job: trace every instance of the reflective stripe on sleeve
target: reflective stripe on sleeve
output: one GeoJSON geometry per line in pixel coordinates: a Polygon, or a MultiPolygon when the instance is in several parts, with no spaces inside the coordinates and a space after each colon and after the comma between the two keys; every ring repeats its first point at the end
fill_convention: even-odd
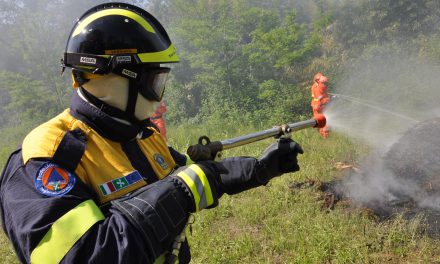
{"type": "Polygon", "coordinates": [[[192,164],[187,168],[176,175],[180,178],[186,183],[190,190],[193,195],[196,208],[196,211],[199,211],[213,204],[213,198],[209,182],[205,174],[201,168],[197,164],[192,164]]]}
{"type": "Polygon", "coordinates": [[[99,221],[104,219],[104,216],[93,200],[88,200],[83,202],[65,214],[52,224],[50,229],[32,252],[31,255],[31,263],[35,264],[42,263],[48,264],[55,263],[59,263],[73,246],[89,229],[92,226],[99,221]]]}
{"type": "Polygon", "coordinates": [[[166,262],[166,260],[165,253],[161,255],[157,258],[155,260],[153,264],[162,264],[166,262]]]}
{"type": "Polygon", "coordinates": [[[188,166],[194,163],[188,154],[185,153],[186,159],[186,166],[188,166]]]}

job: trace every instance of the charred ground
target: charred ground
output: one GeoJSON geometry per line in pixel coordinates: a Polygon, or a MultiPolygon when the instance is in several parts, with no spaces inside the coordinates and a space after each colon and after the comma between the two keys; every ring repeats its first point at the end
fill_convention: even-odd
{"type": "Polygon", "coordinates": [[[434,118],[419,123],[405,132],[389,149],[385,154],[381,155],[375,153],[364,160],[360,165],[336,163],[335,168],[340,171],[340,178],[330,181],[309,180],[302,182],[294,182],[289,185],[290,189],[307,188],[314,188],[321,193],[320,198],[323,209],[330,210],[339,207],[349,210],[358,208],[378,221],[386,221],[400,215],[405,219],[412,219],[419,216],[423,219],[420,228],[420,232],[424,232],[433,237],[440,237],[440,138],[437,133],[440,129],[440,118],[434,118]]]}

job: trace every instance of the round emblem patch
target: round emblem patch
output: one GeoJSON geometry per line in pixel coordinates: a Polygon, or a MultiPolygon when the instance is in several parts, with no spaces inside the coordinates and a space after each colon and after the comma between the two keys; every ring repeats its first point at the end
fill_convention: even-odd
{"type": "Polygon", "coordinates": [[[35,182],[35,186],[38,192],[44,195],[49,196],[62,196],[69,192],[73,188],[75,184],[75,178],[71,173],[64,169],[52,163],[48,162],[41,166],[37,172],[35,182]]]}
{"type": "Polygon", "coordinates": [[[153,155],[154,160],[160,165],[163,170],[167,169],[168,168],[168,164],[166,162],[164,158],[161,154],[156,153],[156,154],[153,155]]]}

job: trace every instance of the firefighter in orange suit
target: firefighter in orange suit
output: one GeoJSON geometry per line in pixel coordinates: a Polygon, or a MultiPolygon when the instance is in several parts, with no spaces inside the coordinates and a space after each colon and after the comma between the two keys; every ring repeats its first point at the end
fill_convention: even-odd
{"type": "MultiPolygon", "coordinates": [[[[322,78],[323,74],[320,72],[319,72],[315,74],[313,79],[312,92],[314,88],[315,89],[318,84],[318,82],[321,76],[322,78]]],[[[312,95],[313,97],[313,94],[312,95]]]]}
{"type": "MultiPolygon", "coordinates": [[[[318,114],[323,114],[326,106],[330,101],[330,98],[327,92],[328,78],[321,73],[317,73],[314,77],[314,82],[311,89],[312,99],[311,104],[314,116],[318,114]]],[[[329,137],[330,127],[327,125],[319,129],[320,134],[325,138],[329,137]]]]}
{"type": "Polygon", "coordinates": [[[13,152],[6,163],[0,179],[0,216],[3,230],[10,240],[20,262],[37,264],[70,263],[190,263],[190,249],[184,234],[190,214],[216,206],[224,193],[231,195],[266,184],[274,177],[299,170],[297,154],[302,152],[301,147],[290,139],[279,139],[268,147],[259,158],[247,157],[233,157],[217,161],[199,161],[194,163],[185,155],[169,147],[147,117],[154,113],[164,93],[166,77],[171,68],[160,65],[179,61],[176,51],[165,30],[153,16],[141,8],[129,4],[112,2],[99,5],[89,10],[76,23],[70,33],[62,65],[72,69],[75,91],[68,109],[32,130],[25,138],[20,149],[13,152]]]}
{"type": "Polygon", "coordinates": [[[166,126],[164,118],[164,114],[167,110],[165,103],[162,101],[161,101],[155,112],[150,118],[151,122],[158,128],[162,137],[166,140],[166,126]]]}

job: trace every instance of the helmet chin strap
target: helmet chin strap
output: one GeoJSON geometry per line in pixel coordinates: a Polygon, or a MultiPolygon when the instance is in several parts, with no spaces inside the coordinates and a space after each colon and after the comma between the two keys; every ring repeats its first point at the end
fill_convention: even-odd
{"type": "Polygon", "coordinates": [[[136,102],[137,98],[137,93],[135,94],[129,90],[128,104],[125,111],[120,110],[120,109],[112,106],[101,100],[92,94],[82,87],[79,88],[81,93],[87,100],[90,103],[101,110],[103,112],[109,115],[109,116],[129,121],[132,125],[136,126],[141,130],[150,123],[149,119],[147,118],[143,120],[139,120],[135,117],[134,112],[136,102]],[[134,101],[134,103],[130,102],[134,101]]]}
{"type": "Polygon", "coordinates": [[[137,120],[135,114],[136,104],[138,95],[138,91],[136,86],[135,84],[135,80],[131,79],[129,79],[128,94],[127,103],[125,113],[128,115],[126,116],[130,116],[137,120]]]}

